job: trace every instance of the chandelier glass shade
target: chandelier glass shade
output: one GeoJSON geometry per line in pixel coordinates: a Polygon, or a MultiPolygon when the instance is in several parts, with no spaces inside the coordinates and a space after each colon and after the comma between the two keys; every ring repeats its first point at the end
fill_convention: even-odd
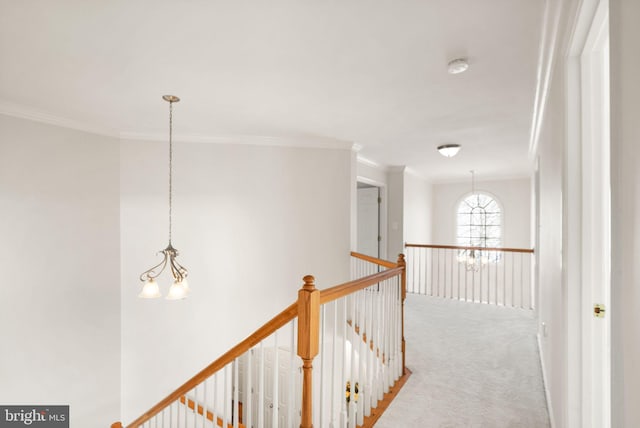
{"type": "Polygon", "coordinates": [[[457,259],[459,263],[464,264],[467,271],[478,271],[482,268],[488,264],[489,260],[488,255],[484,254],[482,250],[474,249],[467,249],[461,250],[458,254],[457,259]]]}
{"type": "Polygon", "coordinates": [[[185,298],[188,294],[190,290],[186,279],[188,275],[188,270],[178,263],[176,259],[179,254],[177,249],[173,247],[171,242],[172,222],[172,169],[173,165],[172,146],[172,117],[173,103],[178,102],[180,99],[176,96],[170,95],[166,95],[162,98],[169,103],[169,205],[169,242],[167,247],[159,252],[163,255],[162,261],[141,274],[140,279],[143,283],[142,290],[137,297],[151,299],[161,297],[161,293],[156,279],[168,266],[173,278],[173,282],[166,297],[169,300],[176,300],[185,298]]]}

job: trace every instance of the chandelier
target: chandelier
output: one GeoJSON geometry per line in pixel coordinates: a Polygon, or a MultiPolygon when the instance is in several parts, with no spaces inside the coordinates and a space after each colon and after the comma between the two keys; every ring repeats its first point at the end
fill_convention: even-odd
{"type": "Polygon", "coordinates": [[[488,264],[489,260],[488,256],[484,254],[482,250],[475,248],[473,249],[469,249],[461,250],[458,255],[457,259],[459,263],[464,264],[467,271],[479,271],[483,267],[488,264]]]}
{"type": "Polygon", "coordinates": [[[156,279],[168,266],[170,270],[174,280],[165,299],[172,300],[182,299],[186,297],[189,292],[188,284],[186,278],[189,272],[175,260],[179,254],[178,250],[173,247],[171,242],[172,232],[172,117],[173,103],[181,101],[178,97],[173,95],[164,95],[162,98],[169,103],[169,193],[169,199],[168,204],[169,210],[168,217],[169,221],[168,240],[168,245],[165,249],[158,252],[163,254],[163,260],[159,263],[141,274],[140,279],[144,284],[142,289],[138,297],[143,298],[159,298],[161,295],[156,279]]]}

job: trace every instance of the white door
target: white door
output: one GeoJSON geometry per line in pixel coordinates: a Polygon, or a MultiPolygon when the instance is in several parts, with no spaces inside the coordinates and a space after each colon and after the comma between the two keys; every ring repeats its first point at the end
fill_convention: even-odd
{"type": "Polygon", "coordinates": [[[582,279],[583,374],[582,426],[586,428],[609,428],[611,424],[610,403],[610,323],[611,315],[607,312],[610,307],[610,264],[611,260],[610,229],[610,217],[611,213],[609,151],[610,144],[609,111],[609,41],[607,1],[600,1],[586,39],[584,49],[580,58],[581,72],[582,116],[582,279]],[[597,310],[604,317],[595,317],[597,310]],[[601,305],[602,309],[595,309],[595,305],[601,305]]]}
{"type": "Polygon", "coordinates": [[[291,352],[287,349],[271,347],[264,347],[263,354],[264,362],[257,351],[252,360],[254,377],[252,377],[253,385],[252,392],[253,410],[252,417],[253,427],[272,428],[286,428],[296,426],[299,422],[295,414],[296,409],[289,408],[292,399],[294,403],[294,407],[299,408],[300,385],[302,380],[296,367],[291,368],[297,360],[297,356],[292,359],[291,352]],[[261,370],[264,376],[262,388],[263,394],[262,400],[263,412],[261,416],[259,411],[260,393],[260,376],[261,370]]]}
{"type": "Polygon", "coordinates": [[[375,257],[380,257],[380,188],[375,186],[365,185],[367,187],[361,187],[363,183],[358,183],[357,196],[358,194],[357,209],[357,251],[364,254],[375,257]]]}

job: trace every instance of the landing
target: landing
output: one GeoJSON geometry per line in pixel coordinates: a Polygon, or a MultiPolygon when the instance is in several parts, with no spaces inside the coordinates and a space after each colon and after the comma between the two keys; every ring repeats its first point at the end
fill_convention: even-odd
{"type": "Polygon", "coordinates": [[[549,424],[536,339],[536,322],[531,311],[460,302],[420,295],[408,294],[405,309],[406,365],[414,373],[389,408],[376,424],[376,428],[418,427],[423,428],[512,428],[546,428],[549,424]]]}

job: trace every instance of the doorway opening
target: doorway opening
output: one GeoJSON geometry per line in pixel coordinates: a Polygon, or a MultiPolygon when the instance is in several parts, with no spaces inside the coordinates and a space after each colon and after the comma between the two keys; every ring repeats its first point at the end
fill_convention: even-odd
{"type": "Polygon", "coordinates": [[[358,181],[357,186],[357,252],[377,258],[385,257],[382,250],[382,233],[381,223],[382,189],[378,186],[364,182],[358,181]]]}

